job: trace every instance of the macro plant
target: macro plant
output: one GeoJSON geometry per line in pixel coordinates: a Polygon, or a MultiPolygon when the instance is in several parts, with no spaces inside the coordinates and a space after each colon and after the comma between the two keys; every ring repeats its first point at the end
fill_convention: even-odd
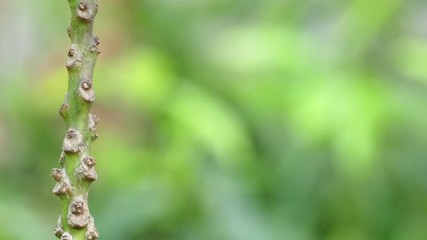
{"type": "Polygon", "coordinates": [[[67,33],[71,40],[71,46],[67,55],[66,67],[68,71],[68,90],[60,110],[60,114],[65,122],[67,130],[62,147],[62,151],[59,162],[63,168],[53,168],[51,175],[57,183],[52,191],[61,199],[62,210],[54,231],[55,235],[62,240],[94,240],[100,237],[95,227],[93,218],[90,213],[88,203],[88,194],[91,183],[98,178],[94,167],[96,163],[95,158],[90,155],[90,145],[97,138],[96,125],[99,121],[98,117],[90,112],[91,107],[95,99],[95,93],[93,87],[93,72],[97,57],[99,53],[98,46],[101,40],[93,34],[94,19],[98,11],[98,0],[68,0],[71,13],[70,23],[67,29],[67,33]]]}

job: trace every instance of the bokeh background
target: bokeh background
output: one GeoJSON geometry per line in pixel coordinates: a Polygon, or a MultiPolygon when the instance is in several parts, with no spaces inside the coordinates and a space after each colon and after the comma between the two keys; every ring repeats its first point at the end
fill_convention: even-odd
{"type": "MultiPolygon", "coordinates": [[[[102,240],[378,240],[427,240],[427,17],[427,2],[420,0],[307,0],[99,0],[100,8],[96,23],[96,32],[102,41],[95,76],[96,102],[92,111],[102,118],[98,128],[101,137],[93,143],[92,154],[97,160],[98,180],[91,186],[90,207],[102,240]]],[[[67,1],[0,0],[0,240],[54,239],[53,229],[60,211],[60,201],[51,191],[54,185],[50,170],[57,166],[63,137],[66,130],[58,112],[66,90],[67,74],[64,65],[69,42],[66,32],[69,15],[67,1]]]]}

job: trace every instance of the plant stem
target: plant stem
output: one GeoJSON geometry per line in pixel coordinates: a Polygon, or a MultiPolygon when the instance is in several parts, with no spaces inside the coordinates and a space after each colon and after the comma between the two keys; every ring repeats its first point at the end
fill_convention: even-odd
{"type": "Polygon", "coordinates": [[[91,106],[95,99],[95,93],[93,89],[93,71],[99,51],[97,47],[101,41],[93,34],[93,23],[98,10],[97,0],[68,0],[71,12],[70,24],[67,30],[71,43],[66,64],[68,72],[68,90],[60,110],[61,115],[66,123],[67,131],[63,144],[60,162],[63,168],[53,168],[52,175],[57,182],[53,190],[56,195],[60,197],[62,204],[62,212],[54,231],[55,235],[62,240],[93,240],[98,239],[99,235],[94,225],[94,220],[90,214],[88,204],[88,194],[90,185],[97,177],[94,167],[96,163],[94,158],[89,155],[90,144],[97,138],[96,127],[98,120],[96,115],[90,113],[91,106]]]}

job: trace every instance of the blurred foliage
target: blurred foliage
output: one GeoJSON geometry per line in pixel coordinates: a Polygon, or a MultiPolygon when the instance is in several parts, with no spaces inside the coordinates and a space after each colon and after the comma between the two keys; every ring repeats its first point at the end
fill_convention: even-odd
{"type": "MultiPolygon", "coordinates": [[[[427,73],[425,65],[427,57],[426,2],[395,0],[306,1],[192,0],[102,0],[96,28],[103,44],[94,77],[98,98],[93,110],[101,117],[100,138],[93,145],[92,153],[97,159],[99,180],[92,187],[90,203],[102,239],[191,240],[318,240],[370,240],[374,239],[403,240],[427,239],[427,166],[425,145],[427,141],[427,73]]],[[[57,165],[64,133],[64,124],[57,113],[66,89],[65,54],[69,44],[65,32],[69,15],[66,2],[58,1],[0,0],[0,239],[55,239],[52,233],[60,208],[58,199],[50,192],[55,183],[48,174],[57,165]]]]}

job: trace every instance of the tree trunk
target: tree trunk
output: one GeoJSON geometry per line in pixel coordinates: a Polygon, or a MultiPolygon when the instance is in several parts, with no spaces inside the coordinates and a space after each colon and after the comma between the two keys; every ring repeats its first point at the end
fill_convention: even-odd
{"type": "Polygon", "coordinates": [[[89,151],[90,144],[98,137],[95,127],[98,121],[97,116],[90,113],[91,106],[95,99],[95,93],[93,89],[93,71],[99,51],[97,47],[100,42],[98,38],[93,35],[93,23],[98,10],[97,0],[68,0],[71,12],[70,24],[67,30],[71,43],[66,64],[68,72],[68,90],[63,104],[60,109],[60,113],[66,123],[67,131],[64,139],[60,161],[62,168],[53,168],[52,175],[57,182],[53,190],[56,195],[60,197],[62,204],[62,212],[54,231],[55,235],[62,240],[91,240],[98,239],[99,235],[94,225],[94,220],[90,214],[88,203],[88,193],[90,185],[97,177],[94,167],[96,162],[94,158],[90,156],[89,151]]]}

